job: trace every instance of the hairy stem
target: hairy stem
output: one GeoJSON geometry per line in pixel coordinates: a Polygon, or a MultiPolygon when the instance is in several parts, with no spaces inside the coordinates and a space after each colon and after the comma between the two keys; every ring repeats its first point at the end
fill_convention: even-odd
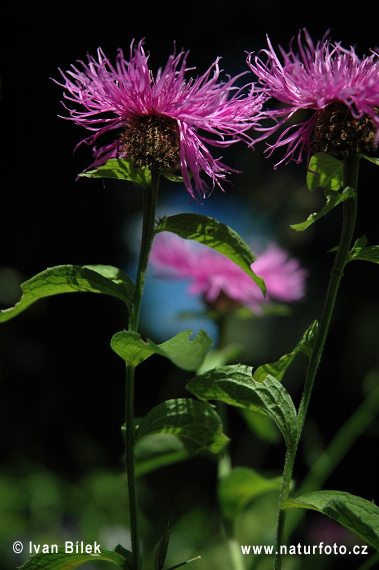
{"type": "MultiPolygon", "coordinates": [[[[125,414],[126,431],[125,452],[125,458],[128,486],[130,519],[131,539],[133,559],[133,570],[140,570],[142,565],[140,550],[139,530],[138,525],[137,502],[135,467],[134,436],[134,388],[135,366],[126,365],[126,391],[125,414]]],[[[129,316],[129,331],[137,333],[142,298],[149,256],[154,235],[154,229],[155,215],[159,177],[153,175],[152,183],[144,189],[142,236],[136,280],[134,291],[132,306],[129,316]]]]}
{"type": "Polygon", "coordinates": [[[314,347],[309,363],[298,413],[297,443],[292,449],[288,449],[286,454],[279,505],[276,541],[275,570],[281,570],[281,555],[280,548],[282,544],[285,524],[286,511],[280,509],[281,503],[288,498],[296,452],[302,432],[307,412],[314,381],[326,340],[338,290],[345,266],[349,259],[348,255],[353,235],[355,225],[357,206],[356,196],[359,158],[355,156],[344,160],[344,188],[350,187],[354,189],[355,196],[343,201],[343,224],[339,244],[332,269],[319,328],[314,347]]]}

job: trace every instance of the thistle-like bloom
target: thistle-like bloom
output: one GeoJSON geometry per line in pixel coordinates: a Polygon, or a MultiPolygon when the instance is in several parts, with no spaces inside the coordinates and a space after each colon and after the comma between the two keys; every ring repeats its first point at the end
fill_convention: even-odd
{"type": "Polygon", "coordinates": [[[113,140],[95,150],[95,160],[91,167],[97,167],[114,157],[133,159],[136,166],[147,166],[156,170],[180,173],[189,193],[194,196],[191,180],[192,174],[196,191],[205,197],[207,185],[199,176],[203,171],[212,181],[212,190],[216,184],[222,188],[222,182],[231,171],[220,159],[212,157],[208,145],[224,147],[242,139],[252,142],[246,131],[257,123],[265,96],[261,93],[255,94],[252,85],[239,89],[235,84],[240,75],[233,78],[227,77],[226,82],[220,81],[219,57],[202,76],[185,80],[187,52],[173,53],[168,59],[166,66],[158,70],[155,79],[148,65],[149,55],[145,54],[142,40],[137,45],[131,44],[129,61],[125,59],[122,50],[118,51],[115,68],[100,48],[97,53],[97,59],[88,55],[88,63],[79,62],[80,68],[73,66],[65,74],[60,70],[65,83],[57,83],[65,89],[64,98],[81,107],[69,109],[71,120],[94,133],[82,141],[90,145],[97,143],[98,139],[107,132],[117,130],[113,140]]]}
{"type": "Polygon", "coordinates": [[[301,162],[304,150],[309,154],[318,151],[329,153],[341,159],[359,152],[372,153],[379,143],[379,53],[372,51],[370,56],[359,59],[353,48],[345,49],[338,43],[333,44],[325,38],[314,47],[311,37],[304,28],[305,43],[300,30],[298,37],[298,53],[292,47],[293,38],[288,54],[280,47],[282,62],[268,39],[268,49],[263,51],[266,57],[264,62],[258,55],[252,60],[251,53],[246,61],[267,94],[282,103],[284,107],[270,111],[271,116],[278,119],[277,124],[267,131],[267,135],[274,131],[300,110],[309,110],[313,111],[309,119],[299,122],[292,124],[282,132],[275,143],[269,147],[271,152],[280,147],[287,146],[285,156],[280,162],[289,161],[301,162]]]}
{"type": "Polygon", "coordinates": [[[305,280],[307,273],[300,265],[299,261],[289,257],[284,250],[273,244],[260,254],[252,265],[254,272],[265,280],[267,294],[266,299],[257,284],[240,268],[232,261],[220,253],[196,242],[185,240],[171,233],[160,233],[154,240],[150,256],[150,261],[155,272],[156,276],[174,279],[186,279],[190,281],[189,294],[194,295],[202,295],[208,307],[222,312],[234,309],[243,305],[256,314],[263,314],[262,305],[270,303],[274,299],[285,302],[291,302],[299,300],[305,295],[305,280]]]}

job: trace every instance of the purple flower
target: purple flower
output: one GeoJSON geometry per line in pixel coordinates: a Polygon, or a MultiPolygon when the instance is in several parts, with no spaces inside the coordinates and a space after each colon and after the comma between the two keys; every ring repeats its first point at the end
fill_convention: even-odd
{"type": "Polygon", "coordinates": [[[359,59],[353,48],[345,49],[338,43],[332,44],[326,37],[314,47],[311,37],[304,28],[305,43],[300,30],[298,37],[298,53],[292,48],[293,38],[288,54],[280,47],[281,60],[274,50],[268,38],[268,49],[263,51],[266,57],[264,62],[260,57],[256,56],[253,64],[251,53],[248,58],[248,64],[257,77],[265,92],[282,103],[284,107],[270,111],[270,116],[278,120],[276,125],[266,131],[268,135],[292,117],[297,111],[306,110],[314,111],[309,118],[296,123],[296,117],[269,148],[271,152],[280,147],[286,146],[286,153],[280,162],[289,161],[301,162],[304,150],[309,154],[318,150],[342,158],[358,152],[373,152],[379,141],[379,66],[378,53],[373,51],[370,56],[359,59]]]}
{"type": "Polygon", "coordinates": [[[145,166],[162,171],[180,172],[189,193],[194,196],[191,180],[192,174],[196,191],[204,197],[207,186],[200,176],[202,171],[212,180],[212,190],[216,184],[222,189],[222,182],[232,170],[211,154],[207,146],[225,147],[242,139],[252,142],[246,131],[258,123],[261,108],[265,97],[263,93],[255,94],[250,84],[248,94],[234,85],[241,74],[233,78],[227,77],[226,82],[219,81],[219,57],[202,76],[185,80],[185,74],[190,68],[186,67],[187,52],[173,53],[168,59],[166,66],[158,70],[155,79],[148,65],[149,55],[145,54],[142,40],[137,45],[131,44],[129,61],[125,59],[122,50],[118,51],[115,68],[100,48],[97,53],[97,60],[88,54],[88,63],[80,62],[79,68],[72,65],[70,70],[62,74],[65,83],[57,83],[65,89],[64,98],[80,106],[69,109],[70,119],[94,133],[82,141],[92,146],[103,135],[109,131],[119,131],[112,140],[95,150],[95,160],[91,167],[98,167],[111,158],[132,158],[137,166],[145,166]]]}
{"type": "Polygon", "coordinates": [[[154,240],[150,256],[150,261],[155,271],[156,276],[177,279],[187,279],[191,282],[188,292],[193,295],[203,295],[204,299],[209,306],[218,310],[229,310],[242,305],[248,307],[254,314],[262,314],[262,305],[269,303],[274,299],[286,302],[293,302],[301,299],[305,293],[305,280],[307,272],[301,268],[299,262],[295,259],[290,259],[284,250],[273,244],[260,254],[252,265],[254,272],[265,280],[267,292],[266,298],[253,280],[231,260],[219,253],[199,243],[185,240],[171,233],[160,233],[154,240]]]}

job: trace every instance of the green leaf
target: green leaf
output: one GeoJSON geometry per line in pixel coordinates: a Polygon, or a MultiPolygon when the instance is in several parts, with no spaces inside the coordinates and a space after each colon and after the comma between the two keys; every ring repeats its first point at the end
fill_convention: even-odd
{"type": "Polygon", "coordinates": [[[379,246],[366,246],[367,242],[367,238],[364,236],[358,239],[357,239],[349,255],[349,261],[356,260],[360,260],[369,261],[375,263],[379,263],[379,246]]]}
{"type": "Polygon", "coordinates": [[[115,565],[124,570],[130,570],[132,569],[131,565],[126,558],[118,553],[102,549],[100,554],[74,554],[66,553],[66,547],[59,547],[57,553],[49,554],[37,554],[19,568],[21,570],[70,570],[74,569],[88,561],[96,561],[101,560],[111,562],[115,565]]]}
{"type": "Polygon", "coordinates": [[[280,430],[285,440],[287,447],[291,447],[296,438],[297,428],[297,416],[295,407],[290,396],[284,386],[273,377],[268,375],[263,382],[258,382],[252,378],[252,367],[239,364],[238,365],[222,366],[201,374],[190,380],[186,387],[192,393],[202,400],[220,400],[228,404],[264,413],[271,417],[280,430]]]}
{"type": "Polygon", "coordinates": [[[228,475],[221,479],[218,489],[218,496],[224,518],[233,521],[240,511],[251,501],[258,496],[271,491],[279,491],[281,487],[282,477],[270,478],[265,478],[257,472],[251,469],[244,467],[236,467],[228,475]]]}
{"type": "MultiPolygon", "coordinates": [[[[142,438],[135,447],[135,473],[137,478],[147,474],[159,468],[183,461],[189,458],[190,454],[185,450],[180,440],[176,436],[166,434],[155,434],[148,436],[142,438]]],[[[125,430],[125,426],[121,429],[125,430]]]]}
{"type": "Polygon", "coordinates": [[[363,248],[358,252],[356,251],[352,253],[352,255],[351,259],[354,260],[362,260],[369,261],[375,263],[379,263],[379,245],[374,245],[376,246],[370,246],[363,248]]]}
{"type": "Polygon", "coordinates": [[[235,343],[231,343],[220,349],[209,350],[206,355],[201,365],[197,370],[197,374],[201,374],[218,366],[222,366],[230,363],[234,361],[240,356],[243,351],[242,345],[235,343]]]}
{"type": "Polygon", "coordinates": [[[155,232],[168,231],[176,234],[185,239],[191,239],[208,246],[218,251],[230,259],[235,263],[252,278],[265,295],[265,289],[264,280],[256,275],[252,270],[250,266],[256,259],[255,255],[248,246],[236,232],[224,224],[212,218],[197,214],[193,214],[185,213],[163,218],[156,227],[155,232]]]}
{"type": "Polygon", "coordinates": [[[241,408],[240,413],[251,431],[261,440],[272,445],[278,444],[281,440],[281,435],[276,425],[267,415],[246,409],[241,408]]]}
{"type": "Polygon", "coordinates": [[[367,237],[364,235],[362,236],[356,240],[352,249],[353,252],[356,248],[359,252],[359,250],[367,246],[367,237]]]}
{"type": "Polygon", "coordinates": [[[213,343],[213,342],[204,330],[200,330],[193,340],[189,340],[193,331],[184,331],[179,333],[171,339],[161,344],[157,345],[151,340],[143,341],[138,333],[123,331],[117,333],[112,337],[111,344],[112,349],[129,365],[136,366],[148,358],[153,354],[158,354],[168,359],[174,364],[180,368],[192,371],[197,369],[201,364],[207,351],[213,343]]]}
{"type": "Polygon", "coordinates": [[[375,157],[373,157],[362,154],[359,153],[359,158],[362,158],[374,164],[379,166],[379,158],[375,157]]]}
{"type": "Polygon", "coordinates": [[[307,220],[301,223],[296,224],[292,224],[291,227],[297,231],[303,231],[315,222],[321,218],[325,215],[335,207],[347,199],[354,197],[355,193],[354,189],[351,187],[346,187],[341,193],[337,193],[329,190],[325,190],[326,199],[326,203],[319,212],[313,213],[308,216],[307,220]]]}
{"type": "Polygon", "coordinates": [[[7,321],[23,311],[32,304],[40,299],[62,293],[83,292],[101,293],[113,296],[123,300],[129,307],[131,302],[133,289],[133,283],[127,275],[119,269],[111,266],[101,265],[90,265],[86,266],[68,265],[62,265],[47,269],[22,284],[21,287],[23,294],[20,301],[13,307],[0,312],[0,322],[7,321]]]}
{"type": "Polygon", "coordinates": [[[158,545],[156,552],[154,564],[154,570],[162,570],[166,559],[169,543],[171,532],[171,522],[169,521],[168,525],[158,545]]]}
{"type": "Polygon", "coordinates": [[[355,533],[372,546],[379,550],[379,509],[373,502],[345,492],[328,490],[307,493],[294,499],[288,499],[281,504],[281,509],[298,508],[305,508],[315,510],[328,516],[355,533]]]}
{"type": "Polygon", "coordinates": [[[123,159],[110,159],[105,164],[94,170],[84,172],[79,175],[80,177],[95,178],[109,178],[130,181],[139,186],[145,187],[151,183],[152,176],[148,167],[134,167],[133,160],[123,159]]]}
{"type": "MultiPolygon", "coordinates": [[[[182,176],[169,171],[163,170],[162,169],[161,173],[166,179],[173,182],[182,183],[184,179],[183,178],[182,176]]],[[[192,177],[192,175],[189,176],[192,177]]]]}
{"type": "Polygon", "coordinates": [[[283,356],[276,362],[263,365],[257,368],[253,375],[254,380],[262,383],[268,374],[273,375],[277,380],[281,380],[283,378],[284,374],[296,355],[300,352],[305,353],[310,359],[313,349],[318,329],[318,325],[317,321],[314,321],[307,330],[306,330],[301,339],[292,352],[288,353],[283,356]]]}
{"type": "Polygon", "coordinates": [[[311,191],[320,187],[330,191],[339,191],[343,186],[343,162],[332,156],[326,153],[318,152],[311,157],[308,167],[307,176],[307,183],[308,187],[311,191]]]}
{"type": "Polygon", "coordinates": [[[120,544],[119,544],[115,547],[114,551],[126,559],[126,561],[125,568],[128,569],[133,567],[133,556],[132,552],[126,549],[120,544]]]}
{"type": "Polygon", "coordinates": [[[191,455],[207,450],[213,453],[217,453],[222,450],[228,441],[228,439],[222,432],[222,428],[221,421],[218,415],[211,406],[193,399],[181,398],[166,401],[153,408],[141,422],[136,434],[136,442],[147,436],[154,434],[170,434],[176,436],[182,443],[186,451],[191,455]]]}

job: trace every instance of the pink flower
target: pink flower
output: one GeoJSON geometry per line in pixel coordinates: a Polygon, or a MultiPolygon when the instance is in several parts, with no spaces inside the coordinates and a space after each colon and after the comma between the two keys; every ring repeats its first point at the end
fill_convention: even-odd
{"type": "Polygon", "coordinates": [[[254,314],[262,314],[262,306],[275,299],[286,302],[292,302],[301,299],[305,293],[305,282],[306,272],[295,259],[288,258],[287,253],[276,245],[272,244],[262,253],[252,265],[254,272],[265,280],[267,291],[266,299],[259,288],[251,278],[231,260],[219,253],[199,243],[185,240],[171,233],[162,233],[155,236],[150,256],[150,261],[157,276],[175,279],[187,279],[191,281],[188,293],[194,295],[203,295],[206,302],[211,305],[220,300],[230,300],[228,307],[242,305],[247,306],[254,314]]]}
{"type": "Polygon", "coordinates": [[[94,133],[80,142],[92,145],[107,132],[119,131],[113,140],[94,150],[96,159],[91,166],[97,167],[111,158],[119,157],[132,158],[138,166],[147,166],[154,169],[180,172],[189,193],[194,196],[191,180],[192,175],[197,192],[204,197],[207,186],[200,176],[202,171],[212,180],[212,190],[216,184],[222,189],[222,183],[231,170],[217,158],[213,158],[207,146],[225,147],[242,139],[252,142],[246,131],[258,122],[265,95],[254,93],[250,84],[248,94],[234,85],[242,74],[223,82],[219,80],[219,57],[202,76],[185,80],[187,52],[174,53],[169,57],[165,67],[159,69],[155,77],[148,66],[149,55],[145,54],[142,40],[137,45],[131,44],[129,61],[125,59],[122,50],[118,51],[115,68],[99,47],[96,59],[88,54],[88,63],[80,62],[80,68],[73,66],[65,73],[61,72],[64,82],[58,84],[65,88],[64,98],[80,106],[69,109],[70,119],[94,133]]]}
{"type": "Polygon", "coordinates": [[[290,125],[280,135],[277,141],[269,147],[271,154],[276,148],[287,146],[285,155],[280,162],[289,161],[301,162],[304,150],[309,153],[319,150],[341,157],[357,152],[371,151],[375,149],[379,141],[379,66],[378,53],[373,51],[370,56],[359,59],[353,48],[345,49],[338,43],[333,44],[325,38],[314,47],[311,37],[304,28],[305,42],[302,42],[301,30],[298,35],[298,54],[292,47],[292,41],[288,54],[280,47],[281,59],[275,52],[268,38],[268,49],[262,51],[267,57],[266,62],[256,55],[253,64],[251,53],[246,61],[268,95],[282,103],[286,106],[269,112],[272,118],[280,118],[276,125],[267,130],[267,135],[274,131],[301,109],[314,111],[310,118],[290,125]],[[349,139],[349,147],[345,147],[341,139],[349,139]],[[369,141],[361,142],[363,134],[369,141]],[[341,123],[341,127],[335,127],[336,123],[341,123]]]}

